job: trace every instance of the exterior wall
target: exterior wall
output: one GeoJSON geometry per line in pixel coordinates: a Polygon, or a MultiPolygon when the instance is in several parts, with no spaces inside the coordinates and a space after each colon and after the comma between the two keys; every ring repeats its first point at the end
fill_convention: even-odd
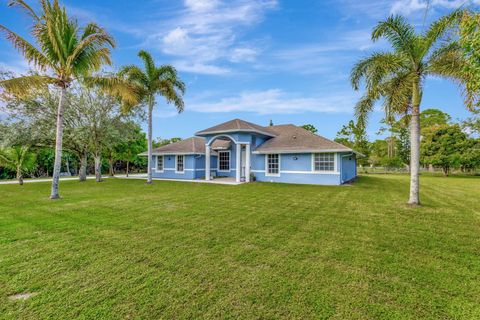
{"type": "Polygon", "coordinates": [[[172,154],[173,155],[164,155],[164,168],[163,172],[157,171],[157,156],[153,155],[153,165],[152,176],[155,178],[178,179],[195,179],[195,155],[184,155],[184,172],[182,173],[176,172],[176,156],[172,154]]]}
{"type": "Polygon", "coordinates": [[[340,185],[341,183],[340,167],[341,161],[340,154],[336,154],[336,170],[333,172],[316,172],[312,170],[312,153],[305,153],[303,154],[280,154],[280,174],[276,176],[270,176],[265,173],[266,168],[265,159],[266,155],[262,154],[252,154],[252,169],[257,181],[290,183],[307,184],[332,185],[340,185]]]}
{"type": "Polygon", "coordinates": [[[217,160],[215,163],[215,167],[213,165],[212,163],[211,167],[213,168],[214,167],[215,168],[216,174],[217,176],[222,177],[235,177],[236,175],[236,145],[232,143],[230,149],[226,150],[220,150],[223,151],[230,151],[230,171],[227,172],[223,171],[218,171],[218,164],[217,160]]]}
{"type": "MultiPolygon", "coordinates": [[[[205,177],[205,159],[206,159],[205,155],[197,155],[195,158],[195,179],[204,179],[205,177]]],[[[211,173],[215,175],[217,170],[217,156],[215,155],[211,155],[210,162],[211,169],[211,173]]]]}
{"type": "Polygon", "coordinates": [[[347,182],[353,179],[357,176],[356,155],[351,153],[346,153],[341,155],[342,162],[341,171],[342,183],[347,182]]]}

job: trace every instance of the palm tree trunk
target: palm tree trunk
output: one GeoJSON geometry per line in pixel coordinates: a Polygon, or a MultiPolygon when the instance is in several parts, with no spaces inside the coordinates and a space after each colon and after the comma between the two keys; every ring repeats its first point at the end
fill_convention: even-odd
{"type": "Polygon", "coordinates": [[[100,153],[95,153],[94,158],[95,172],[96,182],[102,182],[101,165],[101,157],[100,153]]]}
{"type": "Polygon", "coordinates": [[[130,176],[129,175],[129,162],[127,159],[126,168],[126,177],[130,176]]]}
{"type": "Polygon", "coordinates": [[[18,165],[16,173],[16,177],[19,183],[19,185],[23,185],[23,175],[20,167],[18,165]]]}
{"type": "Polygon", "coordinates": [[[66,92],[66,88],[61,88],[58,108],[57,112],[56,135],[55,157],[54,164],[53,177],[52,182],[50,199],[59,199],[59,180],[61,167],[62,151],[63,126],[63,116],[65,101],[66,92]]]}
{"type": "Polygon", "coordinates": [[[420,205],[419,192],[419,180],[420,158],[420,109],[421,95],[419,83],[418,81],[413,84],[412,97],[412,111],[410,127],[411,133],[410,142],[411,140],[410,179],[410,195],[409,199],[408,204],[416,205],[420,205]]]}
{"type": "Polygon", "coordinates": [[[84,152],[81,156],[80,161],[79,180],[80,182],[86,181],[87,169],[87,152],[84,152]]]}
{"type": "Polygon", "coordinates": [[[148,177],[147,179],[147,183],[150,184],[152,183],[152,124],[153,102],[153,98],[149,98],[149,104],[148,109],[149,107],[148,114],[148,164],[147,173],[148,177]]]}

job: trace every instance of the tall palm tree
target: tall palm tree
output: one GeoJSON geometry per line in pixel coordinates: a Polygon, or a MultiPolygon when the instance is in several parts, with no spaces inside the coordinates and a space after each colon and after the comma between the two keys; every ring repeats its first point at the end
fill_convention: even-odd
{"type": "Polygon", "coordinates": [[[38,15],[24,0],[10,0],[8,5],[22,8],[32,20],[31,34],[36,45],[29,42],[19,35],[0,24],[0,31],[24,57],[27,61],[38,69],[40,74],[22,76],[0,82],[1,87],[17,95],[25,95],[29,93],[30,89],[47,86],[59,88],[60,92],[57,113],[55,159],[52,185],[50,199],[59,198],[58,186],[60,173],[62,149],[63,119],[64,109],[66,105],[66,94],[68,89],[74,81],[81,80],[90,85],[98,85],[116,95],[120,96],[129,103],[135,103],[136,99],[135,92],[119,78],[111,77],[97,77],[91,75],[97,71],[105,64],[111,64],[110,55],[110,48],[115,47],[114,39],[102,28],[94,23],[90,23],[80,28],[76,20],[69,17],[64,6],[60,6],[58,0],[39,0],[41,11],[38,15]]]}
{"type": "Polygon", "coordinates": [[[467,80],[461,67],[466,63],[460,46],[456,41],[444,39],[447,34],[456,24],[461,14],[460,10],[448,15],[443,17],[433,23],[423,33],[416,33],[414,27],[401,16],[392,16],[381,22],[373,29],[372,36],[373,42],[383,37],[388,41],[393,50],[389,52],[376,52],[358,62],[351,71],[351,82],[354,89],[358,90],[363,80],[366,90],[364,95],[356,105],[355,110],[358,123],[362,126],[366,125],[367,117],[378,100],[383,100],[383,106],[388,118],[395,114],[408,114],[410,118],[411,153],[410,162],[410,191],[409,204],[420,204],[419,196],[420,110],[424,85],[427,77],[431,75],[449,79],[463,86],[467,80]]]}
{"type": "Polygon", "coordinates": [[[14,146],[12,147],[0,149],[0,165],[5,167],[16,172],[16,178],[21,186],[23,184],[23,177],[26,172],[33,169],[35,165],[36,155],[30,151],[30,146],[14,146]]]}
{"type": "MultiPolygon", "coordinates": [[[[164,97],[168,103],[173,103],[179,113],[183,112],[184,108],[183,96],[185,92],[185,84],[180,80],[174,67],[170,65],[162,65],[157,67],[151,55],[147,52],[142,50],[137,54],[144,61],[144,70],[134,65],[129,65],[122,68],[120,74],[128,80],[136,89],[136,91],[140,97],[140,105],[147,105],[148,111],[148,176],[147,183],[152,183],[152,125],[153,109],[156,103],[155,96],[160,95],[164,97]]],[[[132,108],[134,105],[130,105],[132,108]]]]}

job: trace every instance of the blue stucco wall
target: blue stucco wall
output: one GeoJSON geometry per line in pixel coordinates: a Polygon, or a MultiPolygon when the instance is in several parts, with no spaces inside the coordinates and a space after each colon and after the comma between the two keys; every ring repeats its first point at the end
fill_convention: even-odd
{"type": "MultiPolygon", "coordinates": [[[[205,179],[205,155],[184,155],[185,159],[185,168],[184,173],[179,173],[175,172],[175,155],[164,155],[164,168],[163,172],[156,171],[156,157],[158,156],[153,156],[153,166],[152,175],[154,178],[171,179],[205,179]]],[[[216,171],[217,163],[217,156],[211,155],[211,168],[212,172],[216,171]]]]}
{"type": "Polygon", "coordinates": [[[269,176],[265,174],[265,154],[252,154],[252,169],[257,181],[290,183],[307,184],[334,185],[341,185],[340,172],[340,155],[336,153],[337,171],[330,173],[320,173],[312,171],[312,153],[304,153],[300,154],[280,154],[280,176],[269,176]]]}
{"type": "Polygon", "coordinates": [[[347,182],[355,178],[356,176],[356,156],[355,154],[345,153],[347,154],[342,154],[342,158],[341,156],[342,162],[341,171],[342,183],[347,182]]]}

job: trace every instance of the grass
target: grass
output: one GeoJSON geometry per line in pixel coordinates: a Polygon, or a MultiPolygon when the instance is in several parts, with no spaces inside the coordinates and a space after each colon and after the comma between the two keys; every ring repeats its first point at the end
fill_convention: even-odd
{"type": "Polygon", "coordinates": [[[404,204],[408,195],[408,177],[404,175],[365,175],[352,186],[328,187],[257,183],[234,186],[155,181],[150,187],[140,180],[123,180],[109,179],[102,183],[66,181],[61,184],[62,199],[54,202],[48,199],[50,184],[0,185],[0,317],[7,319],[74,319],[177,319],[194,318],[269,319],[277,318],[300,319],[480,319],[480,177],[421,177],[423,207],[413,208],[404,204]],[[22,293],[36,293],[27,300],[9,301],[8,296],[22,293]]]}

